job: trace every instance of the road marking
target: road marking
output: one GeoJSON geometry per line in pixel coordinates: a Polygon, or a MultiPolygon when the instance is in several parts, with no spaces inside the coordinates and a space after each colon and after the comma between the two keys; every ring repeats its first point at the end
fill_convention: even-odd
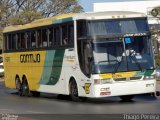
{"type": "Polygon", "coordinates": [[[6,112],[4,113],[8,112],[12,113],[10,112],[16,112],[14,110],[8,109],[0,109],[1,112],[6,112]]]}
{"type": "Polygon", "coordinates": [[[34,111],[27,111],[25,112],[30,113],[41,114],[46,114],[46,112],[34,111]]]}

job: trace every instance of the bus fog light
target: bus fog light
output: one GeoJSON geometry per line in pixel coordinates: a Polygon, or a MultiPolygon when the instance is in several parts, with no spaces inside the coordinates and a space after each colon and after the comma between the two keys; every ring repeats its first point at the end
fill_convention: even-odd
{"type": "Polygon", "coordinates": [[[155,79],[155,75],[150,75],[152,76],[144,76],[144,80],[155,79]]]}

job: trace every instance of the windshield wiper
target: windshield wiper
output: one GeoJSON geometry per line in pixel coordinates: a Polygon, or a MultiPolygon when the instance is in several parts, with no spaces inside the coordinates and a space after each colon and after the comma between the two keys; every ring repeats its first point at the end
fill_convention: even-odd
{"type": "Polygon", "coordinates": [[[121,56],[122,58],[122,60],[120,61],[117,60],[118,65],[115,66],[113,73],[116,73],[123,60],[123,55],[121,56]]]}
{"type": "MultiPolygon", "coordinates": [[[[139,62],[138,62],[136,57],[135,54],[133,54],[130,50],[131,54],[130,52],[129,57],[133,60],[140,70],[140,71],[144,71],[143,70],[139,62]],[[133,57],[134,57],[134,58],[133,59],[133,57]]],[[[122,59],[121,61],[118,61],[118,64],[115,68],[113,72],[114,73],[116,73],[119,67],[124,60],[123,61],[124,57],[122,53],[122,57],[121,55],[122,59]]],[[[128,60],[126,60],[127,64],[127,70],[128,68],[128,60]]],[[[126,57],[127,57],[127,56],[126,55],[126,57]]]]}
{"type": "MultiPolygon", "coordinates": [[[[140,64],[137,60],[136,56],[132,51],[129,56],[135,63],[142,72],[143,70],[140,64]],[[134,57],[134,58],[133,59],[133,57],[134,57]]],[[[130,49],[130,51],[131,51],[131,50],[130,49]]]]}
{"type": "MultiPolygon", "coordinates": [[[[117,73],[116,72],[118,69],[120,65],[123,60],[120,61],[116,60],[112,60],[108,61],[99,61],[98,64],[105,62],[109,62],[107,63],[111,62],[115,62],[119,64],[115,67],[115,68],[113,72],[113,73],[117,73]]],[[[123,56],[122,55],[122,57],[123,57],[123,56]]]]}

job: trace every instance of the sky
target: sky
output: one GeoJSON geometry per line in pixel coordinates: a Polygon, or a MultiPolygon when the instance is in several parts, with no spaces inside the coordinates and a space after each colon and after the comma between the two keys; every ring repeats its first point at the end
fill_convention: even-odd
{"type": "MultiPolygon", "coordinates": [[[[120,1],[140,1],[140,0],[79,0],[80,5],[83,7],[85,12],[90,12],[90,11],[93,11],[93,3],[98,3],[98,2],[120,2],[120,1]]],[[[146,1],[146,0],[143,0],[143,1],[146,1]]],[[[142,1],[142,0],[141,0],[142,1]]]]}

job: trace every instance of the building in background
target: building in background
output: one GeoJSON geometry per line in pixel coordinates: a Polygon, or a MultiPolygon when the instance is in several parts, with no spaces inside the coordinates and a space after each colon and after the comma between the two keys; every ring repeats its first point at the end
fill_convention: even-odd
{"type": "Polygon", "coordinates": [[[146,13],[146,11],[148,8],[155,7],[159,5],[160,5],[160,0],[137,0],[139,1],[135,0],[131,0],[133,1],[129,1],[113,2],[109,2],[97,3],[93,3],[93,8],[94,12],[97,11],[114,11],[112,10],[117,11],[132,11],[146,13]]]}
{"type": "MultiPolygon", "coordinates": [[[[142,0],[138,1],[136,0],[134,0],[132,1],[115,2],[111,2],[99,3],[94,3],[93,6],[93,10],[94,12],[105,11],[131,11],[145,13],[143,14],[149,15],[149,11],[150,11],[154,8],[160,6],[160,0],[142,0]]],[[[158,25],[159,20],[157,19],[153,19],[149,21],[150,24],[154,24],[157,23],[158,25]]]]}

